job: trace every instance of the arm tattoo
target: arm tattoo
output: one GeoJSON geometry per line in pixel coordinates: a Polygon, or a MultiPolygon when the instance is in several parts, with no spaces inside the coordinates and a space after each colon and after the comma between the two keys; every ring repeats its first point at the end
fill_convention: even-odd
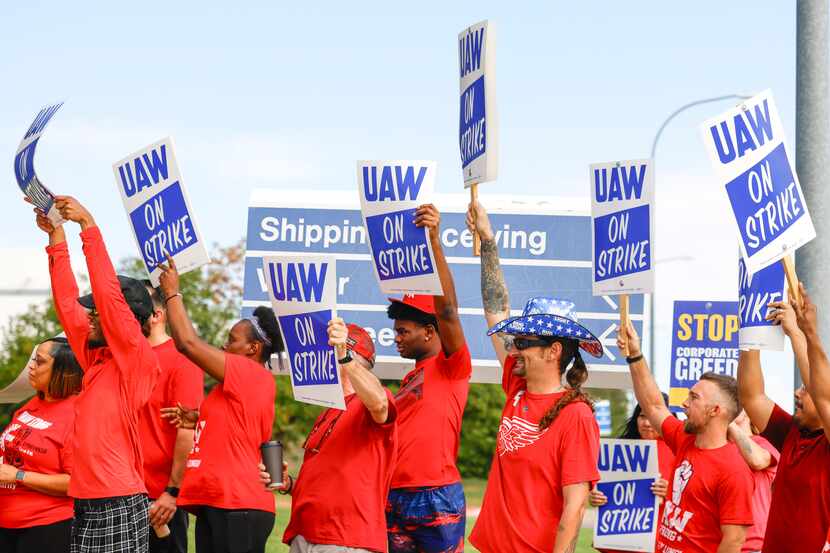
{"type": "Polygon", "coordinates": [[[752,441],[748,436],[741,434],[736,441],[741,450],[744,452],[747,457],[752,457],[753,452],[752,441]]]}
{"type": "Polygon", "coordinates": [[[509,310],[508,292],[506,286],[503,273],[499,264],[498,249],[494,239],[481,240],[481,290],[484,310],[489,313],[496,314],[509,310]]]}

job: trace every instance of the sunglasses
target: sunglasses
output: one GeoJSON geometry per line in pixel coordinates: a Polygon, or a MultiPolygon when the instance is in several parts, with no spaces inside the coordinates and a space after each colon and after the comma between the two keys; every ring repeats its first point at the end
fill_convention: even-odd
{"type": "Polygon", "coordinates": [[[514,349],[520,351],[533,347],[548,347],[553,343],[549,340],[545,339],[513,338],[511,342],[507,345],[507,349],[510,350],[514,349]]]}

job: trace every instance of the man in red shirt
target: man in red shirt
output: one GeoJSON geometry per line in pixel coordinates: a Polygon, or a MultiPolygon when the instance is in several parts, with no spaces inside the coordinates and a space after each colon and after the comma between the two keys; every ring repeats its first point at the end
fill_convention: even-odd
{"type": "Polygon", "coordinates": [[[146,337],[146,323],[152,312],[152,302],[144,285],[138,280],[116,275],[99,230],[92,216],[76,199],[59,195],[54,201],[63,218],[79,224],[92,293],[79,298],[63,227],[54,227],[41,212],[37,212],[37,225],[49,235],[48,255],[53,297],[57,313],[70,345],[84,371],[82,390],[76,401],[76,415],[73,442],[74,461],[68,494],[76,500],[72,531],[72,553],[135,552],[146,553],[148,546],[148,508],[138,427],[139,412],[150,396],[159,372],[158,361],[146,337]]]}
{"type": "Polygon", "coordinates": [[[167,320],[165,304],[158,290],[152,287],[148,279],[143,282],[152,300],[153,312],[148,321],[150,330],[148,339],[159,361],[161,372],[152,394],[142,410],[139,422],[139,433],[144,459],[144,478],[151,504],[149,511],[150,526],[160,527],[167,523],[170,533],[165,537],[159,538],[154,530],[149,532],[149,548],[151,553],[187,553],[188,514],[183,510],[177,510],[176,503],[188,454],[193,444],[194,430],[189,428],[177,428],[160,417],[161,408],[180,405],[198,409],[203,398],[204,388],[204,379],[202,371],[176,349],[175,344],[166,331],[167,320]]]}
{"type": "Polygon", "coordinates": [[[415,224],[427,228],[444,296],[405,296],[402,300],[392,299],[387,314],[394,321],[397,349],[402,358],[416,360],[415,368],[404,377],[395,399],[398,414],[399,452],[386,511],[389,551],[393,553],[417,551],[432,553],[463,551],[466,509],[460,475],[456,466],[463,414],[466,404],[472,367],[470,355],[460,322],[453,279],[444,255],[439,235],[440,214],[433,205],[422,205],[416,212],[415,224]]]}
{"type": "Polygon", "coordinates": [[[470,537],[471,543],[483,553],[570,553],[575,549],[590,487],[598,480],[599,429],[593,414],[593,405],[581,388],[588,376],[581,350],[598,357],[603,353],[601,343],[574,318],[574,302],[544,297],[529,298],[521,317],[510,317],[509,295],[499,263],[498,249],[487,214],[476,201],[467,212],[468,228],[481,236],[481,286],[484,311],[493,345],[503,369],[502,385],[507,397],[503,412],[482,509],[470,537]],[[564,375],[569,387],[562,385],[564,375]]]}
{"type": "Polygon", "coordinates": [[[368,333],[358,325],[346,325],[341,318],[334,318],[328,326],[329,343],[335,347],[341,371],[341,380],[346,402],[346,411],[329,408],[318,417],[305,443],[303,463],[295,483],[289,478],[289,488],[284,492],[292,495],[291,517],[282,541],[291,546],[291,553],[306,553],[330,546],[352,552],[387,552],[387,538],[384,511],[393,469],[397,455],[397,412],[392,395],[371,372],[375,358],[374,344],[368,333]]]}
{"type": "Polygon", "coordinates": [[[775,302],[769,305],[775,310],[770,315],[771,319],[780,324],[790,339],[804,385],[795,391],[795,411],[792,416],[773,402],[765,393],[759,351],[740,351],[738,371],[738,379],[741,402],[752,422],[769,442],[781,452],[777,474],[773,483],[768,522],[762,552],[767,553],[784,553],[821,550],[830,524],[830,445],[827,434],[830,417],[823,419],[814,401],[812,384],[813,368],[808,352],[808,344],[818,338],[811,326],[803,332],[793,306],[785,302],[775,302]],[[815,335],[809,341],[806,336],[808,332],[815,335]]]}
{"type": "Polygon", "coordinates": [[[664,440],[675,454],[675,465],[657,535],[656,552],[661,553],[739,553],[744,543],[747,530],[753,524],[752,501],[754,486],[751,472],[735,445],[727,440],[727,429],[739,412],[737,385],[732,377],[705,372],[692,388],[683,404],[686,420],[682,422],[671,415],[666,405],[640,349],[639,337],[630,321],[620,328],[617,344],[621,352],[626,352],[636,398],[653,427],[660,429],[664,440]]]}

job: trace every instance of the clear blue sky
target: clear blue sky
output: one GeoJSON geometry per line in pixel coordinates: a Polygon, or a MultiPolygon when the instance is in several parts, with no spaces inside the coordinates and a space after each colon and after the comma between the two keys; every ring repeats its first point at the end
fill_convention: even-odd
{"type": "MultiPolygon", "coordinates": [[[[772,89],[792,144],[794,136],[795,6],[793,2],[714,1],[678,2],[639,1],[611,2],[376,2],[344,3],[232,2],[49,3],[32,1],[5,4],[0,17],[0,70],[5,78],[4,102],[0,103],[0,167],[7,167],[7,184],[0,192],[4,216],[0,247],[39,247],[44,243],[14,182],[12,160],[19,140],[40,106],[59,99],[67,102],[44,135],[35,164],[41,178],[55,192],[75,195],[95,213],[115,258],[136,254],[110,164],[166,135],[175,137],[179,162],[206,240],[227,245],[243,236],[249,192],[255,187],[354,188],[356,159],[437,159],[437,191],[461,191],[461,175],[457,142],[458,98],[456,36],[464,27],[486,18],[497,25],[497,91],[500,125],[500,172],[499,181],[481,186],[485,202],[487,192],[587,196],[587,167],[591,162],[647,157],[658,126],[679,105],[707,97],[772,89]]],[[[657,154],[658,222],[657,258],[681,258],[658,267],[658,359],[668,360],[671,299],[734,299],[737,280],[735,243],[723,238],[733,232],[697,132],[699,123],[731,106],[725,102],[687,110],[668,127],[657,154]]]]}
{"type": "MultiPolygon", "coordinates": [[[[0,65],[6,84],[0,111],[0,167],[7,167],[7,183],[0,195],[7,214],[0,246],[41,245],[14,183],[11,166],[16,145],[39,106],[60,98],[67,102],[42,141],[35,167],[55,192],[73,194],[88,204],[109,236],[117,257],[134,253],[110,167],[115,160],[167,134],[175,137],[181,166],[207,240],[228,243],[242,236],[249,189],[258,186],[353,187],[355,159],[406,158],[438,160],[438,191],[459,190],[457,75],[455,35],[465,26],[486,17],[496,23],[501,160],[499,182],[486,186],[520,193],[584,195],[589,162],[647,156],[657,126],[677,106],[702,97],[772,88],[787,127],[793,137],[795,7],[791,2],[710,1],[688,2],[497,2],[341,3],[223,2],[59,3],[30,1],[5,5],[0,22],[0,65]]],[[[657,157],[661,172],[710,175],[695,125],[729,105],[694,108],[673,122],[663,137],[657,157]]]]}

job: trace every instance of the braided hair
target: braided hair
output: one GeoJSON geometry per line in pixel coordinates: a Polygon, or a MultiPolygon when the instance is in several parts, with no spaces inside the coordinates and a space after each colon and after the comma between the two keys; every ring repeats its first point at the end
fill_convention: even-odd
{"type": "Polygon", "coordinates": [[[569,388],[565,393],[545,414],[540,421],[538,426],[540,431],[550,427],[562,410],[571,403],[582,402],[588,405],[592,412],[594,411],[593,400],[583,391],[581,387],[587,379],[588,374],[586,366],[580,352],[578,340],[574,339],[556,337],[550,343],[559,342],[562,346],[562,352],[559,369],[560,375],[564,372],[569,388]],[[565,369],[572,363],[570,367],[565,374],[565,369]]]}

